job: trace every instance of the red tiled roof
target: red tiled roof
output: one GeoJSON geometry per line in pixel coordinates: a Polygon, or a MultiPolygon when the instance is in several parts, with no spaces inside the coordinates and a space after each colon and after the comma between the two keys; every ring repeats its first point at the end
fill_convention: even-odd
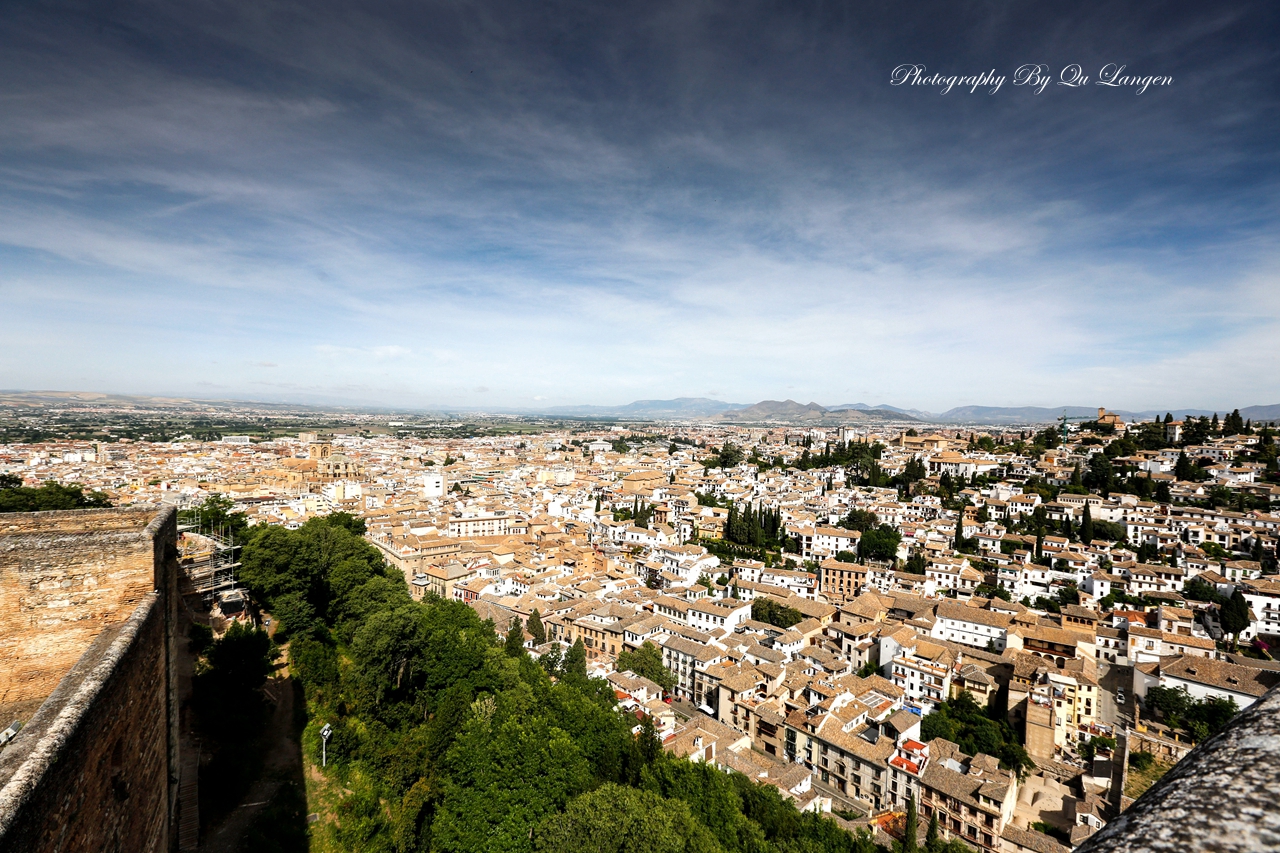
{"type": "Polygon", "coordinates": [[[895,756],[888,762],[893,765],[906,770],[914,775],[919,775],[919,768],[917,764],[900,756],[895,756]]]}

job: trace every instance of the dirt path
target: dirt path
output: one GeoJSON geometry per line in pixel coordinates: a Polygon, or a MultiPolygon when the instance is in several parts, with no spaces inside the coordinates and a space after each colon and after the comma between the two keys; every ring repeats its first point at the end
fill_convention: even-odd
{"type": "Polygon", "coordinates": [[[276,705],[267,729],[265,742],[268,746],[261,778],[254,782],[246,795],[234,811],[202,839],[199,849],[200,853],[237,853],[246,832],[260,812],[269,805],[281,787],[291,778],[300,778],[302,770],[302,756],[294,725],[295,685],[288,675],[287,648],[283,659],[278,663],[276,675],[268,680],[264,690],[276,705]]]}

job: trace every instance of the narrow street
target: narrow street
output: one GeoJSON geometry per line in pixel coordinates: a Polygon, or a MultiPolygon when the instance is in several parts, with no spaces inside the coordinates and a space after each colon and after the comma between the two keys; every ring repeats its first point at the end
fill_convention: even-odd
{"type": "Polygon", "coordinates": [[[1133,671],[1131,667],[1118,664],[1098,663],[1099,681],[1099,706],[1097,718],[1100,723],[1115,728],[1121,728],[1132,725],[1134,721],[1133,708],[1136,700],[1132,690],[1133,671]],[[1121,689],[1125,695],[1125,705],[1119,705],[1116,701],[1116,692],[1121,689]]]}

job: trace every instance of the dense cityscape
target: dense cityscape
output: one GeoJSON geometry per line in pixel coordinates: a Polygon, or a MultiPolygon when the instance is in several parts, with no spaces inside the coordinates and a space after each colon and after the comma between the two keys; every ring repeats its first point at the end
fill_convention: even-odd
{"type": "MultiPolygon", "coordinates": [[[[650,784],[644,771],[592,768],[599,781],[680,800],[692,763],[770,788],[777,806],[822,817],[855,848],[930,849],[1061,852],[1095,834],[1188,752],[1279,681],[1280,591],[1276,562],[1280,493],[1274,428],[1231,414],[1129,421],[1100,407],[1095,417],[996,427],[931,424],[891,412],[839,426],[717,422],[606,422],[310,412],[171,411],[168,441],[137,438],[157,414],[83,404],[23,413],[25,428],[46,434],[74,419],[78,437],[0,444],[0,510],[160,504],[178,509],[185,589],[204,630],[205,682],[218,678],[217,650],[258,630],[287,655],[306,695],[307,810],[335,797],[319,828],[339,846],[357,848],[349,810],[365,808],[358,831],[406,850],[405,836],[442,849],[478,849],[478,837],[499,832],[506,845],[568,850],[595,803],[561,813],[576,787],[494,811],[482,777],[413,794],[434,777],[385,765],[409,737],[466,739],[469,727],[442,733],[410,723],[412,715],[496,713],[481,684],[469,684],[463,704],[444,708],[406,684],[433,654],[397,619],[453,620],[490,639],[465,678],[484,682],[485,654],[539,663],[542,678],[601,699],[610,716],[684,768],[650,784]],[[450,602],[471,612],[405,617],[386,598],[434,612],[450,602]]],[[[218,762],[265,736],[250,711],[227,712],[228,689],[194,718],[211,749],[211,774],[227,799],[245,787],[218,762]]],[[[541,773],[569,772],[553,742],[523,731],[509,748],[540,751],[541,773]]],[[[590,796],[639,812],[659,807],[603,787],[590,796]]],[[[830,831],[813,826],[767,841],[783,849],[830,831]]],[[[451,774],[447,745],[425,746],[451,774]]],[[[498,762],[485,773],[517,771],[498,762]]]]}
{"type": "Polygon", "coordinates": [[[1075,4],[520,0],[53,2],[0,5],[0,853],[1280,853],[1280,62],[1280,2],[1075,4]]]}

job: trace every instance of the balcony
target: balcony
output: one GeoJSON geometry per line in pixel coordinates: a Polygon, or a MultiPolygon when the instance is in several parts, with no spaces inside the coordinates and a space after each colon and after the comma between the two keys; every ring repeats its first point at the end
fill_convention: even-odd
{"type": "Polygon", "coordinates": [[[1075,853],[1149,853],[1211,851],[1259,851],[1280,849],[1280,809],[1276,808],[1274,792],[1280,780],[1280,688],[1276,688],[1235,718],[1220,734],[1196,748],[1126,811],[1076,849],[1075,853]]]}

